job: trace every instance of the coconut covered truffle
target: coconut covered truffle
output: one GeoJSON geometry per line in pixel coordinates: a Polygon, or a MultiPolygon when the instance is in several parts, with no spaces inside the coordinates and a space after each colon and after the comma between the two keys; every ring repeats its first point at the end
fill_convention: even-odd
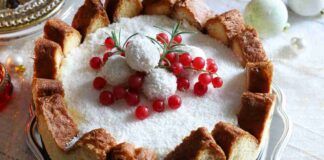
{"type": "Polygon", "coordinates": [[[174,95],[177,89],[177,85],[176,81],[177,81],[176,77],[171,73],[163,69],[157,68],[159,69],[153,69],[145,78],[143,86],[143,92],[149,99],[154,100],[159,99],[163,100],[167,98],[172,95],[174,95]]]}
{"type": "Polygon", "coordinates": [[[110,57],[106,63],[105,66],[103,66],[99,74],[103,76],[107,81],[109,84],[115,86],[126,83],[128,79],[134,72],[128,65],[125,58],[119,55],[115,55],[110,57]]]}
{"type": "Polygon", "coordinates": [[[160,58],[160,54],[158,49],[156,45],[154,45],[147,37],[141,36],[137,37],[131,41],[127,47],[125,52],[126,56],[126,60],[129,66],[133,69],[137,71],[145,72],[149,73],[148,72],[158,65],[160,58]]]}

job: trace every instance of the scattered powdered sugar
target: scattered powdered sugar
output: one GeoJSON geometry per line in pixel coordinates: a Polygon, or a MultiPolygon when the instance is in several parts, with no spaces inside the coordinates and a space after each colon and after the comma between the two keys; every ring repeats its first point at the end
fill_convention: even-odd
{"type": "Polygon", "coordinates": [[[175,93],[177,89],[177,80],[175,76],[171,73],[164,69],[158,68],[157,69],[153,69],[145,78],[143,85],[143,91],[144,95],[150,99],[150,100],[154,100],[159,99],[164,100],[175,93]]]}
{"type": "Polygon", "coordinates": [[[109,58],[105,64],[100,71],[99,74],[105,78],[107,80],[108,84],[115,86],[126,83],[128,80],[128,79],[135,71],[132,70],[128,65],[125,58],[122,56],[118,55],[114,55],[110,57],[109,58]]]}
{"type": "Polygon", "coordinates": [[[148,72],[158,65],[160,58],[160,54],[158,49],[147,37],[140,35],[141,36],[137,36],[133,39],[132,39],[127,47],[125,52],[126,56],[126,60],[130,67],[135,70],[137,71],[148,72]]]}
{"type": "Polygon", "coordinates": [[[177,94],[182,97],[182,106],[177,110],[172,110],[168,109],[162,113],[153,113],[151,106],[152,102],[147,101],[145,97],[141,97],[141,104],[149,106],[151,115],[143,121],[137,120],[134,115],[135,107],[128,107],[124,101],[119,101],[111,106],[103,106],[98,103],[99,92],[93,89],[92,84],[93,80],[98,74],[89,67],[88,62],[92,56],[98,56],[103,49],[101,45],[108,34],[113,30],[119,31],[121,28],[121,40],[122,42],[129,36],[137,32],[143,35],[147,35],[153,37],[161,31],[153,26],[159,26],[167,29],[171,31],[176,22],[164,16],[140,16],[130,19],[124,18],[118,23],[113,24],[106,28],[99,29],[94,33],[88,36],[85,41],[80,47],[73,50],[64,60],[61,72],[61,77],[65,90],[65,97],[68,105],[71,109],[79,111],[82,119],[73,117],[76,121],[81,132],[84,133],[97,128],[104,128],[114,136],[118,142],[126,141],[141,147],[147,147],[155,150],[161,159],[179,144],[185,136],[189,135],[191,131],[203,126],[211,130],[217,122],[221,121],[236,123],[236,115],[239,108],[241,94],[244,90],[244,70],[237,61],[229,49],[215,40],[208,36],[200,33],[185,22],[183,30],[198,32],[194,34],[183,35],[183,43],[196,46],[200,48],[205,52],[207,57],[213,57],[220,68],[218,74],[224,79],[224,86],[219,89],[215,89],[209,86],[209,90],[204,97],[198,97],[194,95],[192,87],[197,78],[192,78],[190,91],[182,92],[177,91],[177,94]]]}

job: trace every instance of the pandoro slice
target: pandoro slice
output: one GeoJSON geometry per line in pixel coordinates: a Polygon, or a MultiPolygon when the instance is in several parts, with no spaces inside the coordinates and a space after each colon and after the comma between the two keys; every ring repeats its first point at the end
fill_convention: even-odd
{"type": "Polygon", "coordinates": [[[173,8],[174,4],[179,0],[143,0],[144,13],[150,15],[171,15],[173,8]]]}
{"type": "Polygon", "coordinates": [[[209,19],[215,15],[213,12],[207,5],[203,0],[180,0],[174,5],[174,9],[172,15],[175,18],[179,20],[184,20],[188,21],[191,25],[195,26],[197,29],[202,30],[204,26],[208,19],[209,19]]]}
{"type": "Polygon", "coordinates": [[[240,128],[233,125],[229,123],[222,122],[218,122],[212,132],[213,137],[223,150],[224,151],[227,158],[227,160],[254,160],[258,157],[259,149],[258,140],[253,136],[249,133],[245,131],[240,128]]]}
{"type": "Polygon", "coordinates": [[[43,97],[50,96],[56,94],[64,95],[64,93],[63,86],[61,82],[57,80],[47,79],[38,78],[34,78],[32,84],[32,90],[34,103],[38,98],[43,97]]]}
{"type": "Polygon", "coordinates": [[[232,50],[239,60],[243,67],[245,67],[247,62],[263,62],[268,61],[268,59],[265,52],[261,42],[255,29],[250,27],[248,27],[240,33],[234,37],[231,43],[232,50]]]}
{"type": "Polygon", "coordinates": [[[273,64],[269,61],[267,62],[251,62],[247,63],[246,68],[247,79],[246,80],[247,90],[251,92],[258,93],[271,93],[272,80],[273,74],[273,64]]]}
{"type": "Polygon", "coordinates": [[[52,18],[54,19],[49,19],[46,23],[44,27],[44,38],[51,40],[59,44],[62,48],[64,54],[67,55],[69,51],[78,46],[81,42],[81,35],[78,31],[61,20],[56,18],[52,18]]]}
{"type": "Polygon", "coordinates": [[[77,142],[73,147],[73,150],[68,154],[73,155],[73,159],[95,160],[105,160],[107,159],[107,155],[110,151],[116,144],[116,140],[113,138],[111,134],[107,133],[105,129],[100,128],[91,131],[83,135],[77,142]]]}
{"type": "Polygon", "coordinates": [[[84,4],[80,7],[75,15],[71,26],[80,32],[82,36],[82,41],[89,34],[95,31],[99,28],[101,28],[107,26],[110,22],[106,12],[100,0],[85,0],[84,4]]]}
{"type": "Polygon", "coordinates": [[[231,40],[234,39],[232,38],[243,31],[245,27],[243,18],[241,14],[238,10],[234,9],[224,13],[220,15],[218,15],[213,18],[209,19],[206,23],[205,28],[208,34],[221,42],[226,45],[229,45],[231,40]]]}
{"type": "Polygon", "coordinates": [[[125,143],[121,143],[113,147],[110,152],[108,158],[110,160],[157,160],[157,158],[156,154],[152,151],[147,149],[141,148],[136,149],[134,145],[130,143],[124,142],[125,143]]]}
{"type": "Polygon", "coordinates": [[[36,113],[38,128],[44,144],[46,148],[48,153],[53,160],[66,159],[67,144],[78,134],[77,126],[73,121],[68,114],[64,100],[61,94],[55,94],[50,96],[38,98],[36,105],[36,113]]]}
{"type": "Polygon", "coordinates": [[[121,18],[123,17],[127,17],[130,18],[138,15],[142,12],[143,8],[142,1],[140,0],[106,0],[104,5],[106,9],[106,11],[111,22],[113,22],[117,21],[121,18]]]}
{"type": "Polygon", "coordinates": [[[265,93],[258,93],[244,92],[241,98],[241,109],[238,115],[238,123],[241,128],[247,131],[256,137],[261,144],[267,137],[267,133],[268,134],[271,122],[271,118],[274,110],[275,96],[276,95],[265,93]]]}
{"type": "Polygon", "coordinates": [[[57,78],[58,73],[62,60],[64,56],[61,49],[60,45],[55,42],[43,38],[39,38],[35,43],[34,52],[34,78],[38,78],[55,79],[57,78]]]}
{"type": "Polygon", "coordinates": [[[226,159],[225,155],[223,151],[216,143],[212,136],[208,131],[206,128],[199,128],[196,130],[191,132],[191,134],[183,140],[183,142],[179,145],[171,152],[169,153],[165,159],[166,160],[224,160],[226,159]]]}

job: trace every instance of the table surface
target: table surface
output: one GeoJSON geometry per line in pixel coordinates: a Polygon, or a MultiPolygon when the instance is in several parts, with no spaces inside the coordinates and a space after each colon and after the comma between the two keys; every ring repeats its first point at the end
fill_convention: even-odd
{"type": "MultiPolygon", "coordinates": [[[[289,30],[271,38],[263,39],[264,46],[268,55],[273,61],[275,68],[274,82],[282,88],[287,100],[287,112],[293,122],[293,133],[288,145],[284,151],[282,159],[290,159],[319,160],[324,159],[324,96],[324,66],[324,17],[317,17],[307,18],[298,16],[291,12],[289,14],[289,22],[292,26],[289,30]],[[290,45],[290,40],[294,37],[299,37],[304,39],[306,43],[306,48],[302,50],[296,51],[291,50],[290,45]]],[[[5,110],[0,111],[0,159],[13,160],[25,160],[34,159],[25,142],[24,128],[28,118],[28,106],[31,102],[30,77],[31,77],[33,60],[33,43],[36,37],[31,37],[24,41],[10,46],[0,46],[0,62],[4,63],[7,56],[11,54],[21,55],[24,59],[27,70],[26,74],[23,79],[13,76],[13,82],[15,86],[14,98],[5,110]]],[[[230,9],[236,8],[242,11],[248,1],[244,0],[207,0],[210,5],[217,13],[221,13],[230,9]]],[[[80,2],[79,0],[75,6],[73,13],[77,9],[80,2]]],[[[66,22],[71,22],[72,15],[66,22]]]]}

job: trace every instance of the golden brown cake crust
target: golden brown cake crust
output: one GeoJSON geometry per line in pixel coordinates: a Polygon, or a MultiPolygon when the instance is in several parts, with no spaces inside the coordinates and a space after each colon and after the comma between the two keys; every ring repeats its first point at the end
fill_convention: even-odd
{"type": "Polygon", "coordinates": [[[144,13],[150,15],[171,15],[173,8],[174,4],[179,0],[143,0],[144,13]]]}
{"type": "Polygon", "coordinates": [[[107,154],[110,150],[112,147],[116,145],[116,142],[112,135],[106,132],[106,130],[100,128],[91,131],[82,136],[80,140],[78,141],[74,147],[85,147],[89,150],[93,152],[97,155],[98,160],[105,160],[107,156],[107,154]]]}
{"type": "Polygon", "coordinates": [[[274,101],[275,101],[275,97],[273,94],[261,93],[256,93],[246,92],[242,94],[241,103],[242,107],[238,115],[238,122],[241,128],[242,128],[250,133],[256,137],[259,141],[260,142],[266,126],[266,122],[270,117],[272,113],[271,113],[274,101]]]}
{"type": "Polygon", "coordinates": [[[242,59],[242,63],[244,67],[247,62],[261,62],[268,61],[268,59],[266,55],[260,39],[259,38],[257,33],[255,29],[250,27],[247,27],[247,28],[233,38],[232,46],[233,48],[233,43],[237,43],[238,44],[240,48],[242,53],[234,53],[242,59]]]}
{"type": "Polygon", "coordinates": [[[100,20],[102,24],[101,23],[102,26],[100,27],[106,26],[110,23],[109,19],[103,5],[100,0],[85,0],[84,5],[81,6],[74,17],[72,24],[72,27],[78,30],[81,34],[83,39],[85,38],[87,34],[92,32],[91,28],[90,28],[94,20],[100,20]]]}
{"type": "Polygon", "coordinates": [[[130,143],[124,142],[125,143],[121,143],[113,147],[110,152],[108,158],[110,160],[157,160],[157,156],[156,156],[155,152],[152,151],[148,149],[142,148],[138,148],[136,149],[134,145],[130,143]]]}
{"type": "Polygon", "coordinates": [[[77,32],[74,28],[70,26],[61,20],[56,18],[51,18],[53,19],[49,19],[45,24],[44,29],[44,38],[51,40],[57,43],[62,47],[64,46],[64,39],[66,35],[72,34],[76,32],[77,32]]]}
{"type": "Polygon", "coordinates": [[[34,77],[37,78],[56,79],[57,73],[58,75],[58,70],[57,66],[61,65],[61,61],[58,62],[58,59],[56,59],[57,56],[62,57],[63,57],[62,49],[61,49],[60,45],[52,41],[43,38],[39,38],[35,43],[34,54],[35,57],[34,62],[34,77]]]}
{"type": "Polygon", "coordinates": [[[66,146],[68,142],[69,142],[78,134],[78,130],[76,125],[73,121],[68,114],[64,100],[64,98],[59,94],[55,94],[51,96],[38,98],[38,105],[36,105],[36,114],[44,116],[46,122],[49,130],[54,138],[56,143],[61,150],[66,150],[66,146]]]}
{"type": "Polygon", "coordinates": [[[60,95],[64,96],[64,92],[63,87],[61,82],[57,80],[45,79],[40,78],[36,78],[33,80],[32,87],[33,98],[36,102],[37,98],[49,96],[56,94],[60,94],[60,95]]]}
{"type": "MultiPolygon", "coordinates": [[[[106,11],[111,22],[114,22],[118,20],[120,18],[125,16],[120,13],[120,12],[123,7],[127,7],[122,5],[125,3],[130,3],[134,5],[128,7],[135,7],[133,8],[128,8],[130,16],[131,17],[139,15],[142,11],[143,7],[142,2],[141,0],[106,0],[104,5],[106,9],[106,11]],[[132,11],[129,10],[132,9],[132,11]]],[[[128,17],[127,15],[126,17],[128,17]]]]}
{"type": "Polygon", "coordinates": [[[206,21],[215,15],[212,10],[210,10],[203,0],[179,0],[174,6],[174,8],[172,16],[179,20],[186,20],[192,25],[196,27],[197,29],[202,30],[205,25],[206,21]]]}
{"type": "Polygon", "coordinates": [[[268,62],[263,62],[247,63],[246,67],[247,79],[247,87],[248,91],[256,93],[270,93],[271,91],[273,72],[273,65],[270,61],[268,62]]]}
{"type": "Polygon", "coordinates": [[[210,153],[216,158],[214,159],[224,160],[226,159],[224,153],[221,148],[217,145],[215,141],[207,129],[202,127],[194,131],[192,131],[190,135],[184,139],[182,143],[176,147],[173,151],[169,153],[165,159],[166,160],[194,160],[198,159],[199,156],[203,150],[208,149],[213,152],[210,153]]]}
{"type": "Polygon", "coordinates": [[[238,10],[234,9],[235,10],[231,10],[208,20],[206,24],[207,27],[210,24],[216,23],[220,23],[224,26],[226,35],[229,40],[230,41],[231,41],[233,37],[242,32],[245,28],[244,21],[242,16],[238,10]]]}

